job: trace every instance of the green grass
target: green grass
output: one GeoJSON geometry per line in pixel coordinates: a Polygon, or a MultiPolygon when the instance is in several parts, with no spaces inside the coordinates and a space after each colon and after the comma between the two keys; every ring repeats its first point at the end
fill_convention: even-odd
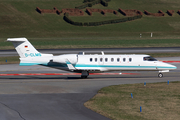
{"type": "MultiPolygon", "coordinates": [[[[38,7],[42,9],[53,9],[53,7],[57,7],[60,10],[64,8],[73,8],[82,4],[83,0],[69,0],[68,2],[65,0],[16,0],[1,0],[0,7],[0,45],[0,49],[13,49],[12,44],[5,42],[7,38],[18,37],[27,37],[31,41],[39,48],[52,48],[55,44],[55,48],[85,48],[92,47],[90,48],[101,47],[99,48],[107,47],[105,48],[114,47],[153,47],[180,46],[180,21],[179,23],[180,16],[176,13],[179,9],[180,1],[175,0],[171,1],[165,0],[144,0],[146,1],[138,0],[135,1],[131,0],[112,0],[107,8],[99,4],[92,7],[92,8],[107,9],[111,9],[118,10],[118,8],[127,9],[136,9],[141,11],[146,10],[155,14],[159,9],[166,13],[167,10],[176,10],[172,17],[167,15],[167,14],[163,17],[155,17],[143,15],[142,19],[140,19],[130,22],[115,24],[93,27],[80,27],[71,25],[67,23],[63,20],[63,15],[51,14],[40,14],[35,11],[35,8],[38,7]],[[153,37],[151,39],[150,35],[151,31],[153,33],[153,37]],[[141,33],[143,38],[138,37],[141,33]]],[[[108,13],[108,14],[104,16],[99,13],[93,13],[93,16],[88,16],[85,12],[85,16],[71,16],[69,17],[75,21],[89,22],[92,21],[100,21],[119,18],[125,17],[119,13],[116,15],[108,13]]]]}
{"type": "Polygon", "coordinates": [[[99,90],[98,94],[91,99],[87,102],[85,104],[86,107],[111,119],[116,120],[131,120],[129,119],[138,120],[169,120],[169,119],[178,120],[180,116],[180,103],[179,105],[180,99],[179,93],[180,87],[179,89],[180,82],[170,82],[170,84],[164,83],[159,83],[149,84],[149,83],[145,86],[144,87],[143,83],[139,84],[125,85],[119,85],[106,87],[99,90]],[[142,112],[140,112],[140,106],[142,106],[142,112]],[[131,93],[133,94],[133,98],[131,98],[131,93]]]}
{"type": "MultiPolygon", "coordinates": [[[[178,39],[149,39],[131,40],[117,40],[117,39],[113,37],[109,38],[99,37],[94,37],[92,38],[71,38],[73,39],[67,38],[31,38],[29,39],[31,43],[36,47],[34,48],[43,49],[48,49],[67,48],[117,48],[122,47],[120,48],[135,47],[167,47],[174,46],[179,47],[180,45],[180,40],[178,39]]],[[[12,49],[14,48],[12,44],[13,43],[5,42],[3,43],[2,44],[1,49],[7,49],[5,48],[12,49]]]]}
{"type": "Polygon", "coordinates": [[[10,64],[19,63],[20,59],[19,61],[19,56],[12,56],[8,57],[0,57],[0,64],[10,64]]]}

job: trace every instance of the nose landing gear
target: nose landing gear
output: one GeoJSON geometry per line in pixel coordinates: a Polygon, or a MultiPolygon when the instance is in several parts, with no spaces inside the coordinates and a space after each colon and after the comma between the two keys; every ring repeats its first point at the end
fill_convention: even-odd
{"type": "Polygon", "coordinates": [[[158,75],[159,78],[162,78],[163,76],[162,72],[161,74],[160,72],[158,75]]]}

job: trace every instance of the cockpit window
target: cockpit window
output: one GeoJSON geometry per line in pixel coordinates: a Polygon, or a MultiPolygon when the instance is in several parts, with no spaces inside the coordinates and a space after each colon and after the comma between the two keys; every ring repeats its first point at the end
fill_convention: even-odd
{"type": "Polygon", "coordinates": [[[156,59],[150,56],[146,57],[144,57],[143,60],[146,61],[158,61],[156,59]]]}

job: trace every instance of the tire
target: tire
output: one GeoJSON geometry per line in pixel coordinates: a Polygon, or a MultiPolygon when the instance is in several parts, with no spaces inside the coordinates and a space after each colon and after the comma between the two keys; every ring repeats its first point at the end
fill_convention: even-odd
{"type": "Polygon", "coordinates": [[[87,76],[81,76],[82,79],[89,77],[87,76]]]}
{"type": "Polygon", "coordinates": [[[162,78],[163,76],[162,72],[161,74],[160,72],[158,75],[159,78],[162,78]]]}

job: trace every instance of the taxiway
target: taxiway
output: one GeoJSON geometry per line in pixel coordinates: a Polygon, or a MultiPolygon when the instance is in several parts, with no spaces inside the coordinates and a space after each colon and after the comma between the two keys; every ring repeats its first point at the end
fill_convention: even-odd
{"type": "MultiPolygon", "coordinates": [[[[80,76],[0,76],[0,120],[81,120],[97,120],[101,119],[105,120],[109,120],[109,119],[94,112],[86,108],[83,104],[95,95],[99,89],[106,86],[123,84],[127,84],[142,83],[142,87],[144,82],[148,83],[173,81],[180,81],[180,64],[175,63],[178,69],[168,73],[164,73],[164,78],[157,78],[157,72],[144,72],[139,75],[118,75],[108,76],[90,76],[86,79],[81,79],[80,76]]],[[[18,64],[12,64],[10,65],[0,65],[0,73],[50,73],[57,72],[61,73],[65,71],[61,71],[54,69],[48,68],[40,66],[18,66],[18,64]]],[[[168,59],[167,57],[162,59],[168,59]]]]}

